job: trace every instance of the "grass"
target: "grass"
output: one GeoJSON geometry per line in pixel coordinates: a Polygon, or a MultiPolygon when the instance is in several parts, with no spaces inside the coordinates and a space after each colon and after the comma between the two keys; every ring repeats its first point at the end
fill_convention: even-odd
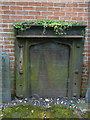
{"type": "Polygon", "coordinates": [[[44,108],[28,105],[17,105],[19,106],[15,106],[6,108],[4,112],[3,113],[3,118],[34,118],[32,119],[36,118],[40,118],[44,119],[45,115],[46,117],[47,118],[79,118],[78,115],[77,116],[74,112],[74,110],[65,108],[66,107],[58,106],[54,106],[46,109],[42,109],[44,108]]]}

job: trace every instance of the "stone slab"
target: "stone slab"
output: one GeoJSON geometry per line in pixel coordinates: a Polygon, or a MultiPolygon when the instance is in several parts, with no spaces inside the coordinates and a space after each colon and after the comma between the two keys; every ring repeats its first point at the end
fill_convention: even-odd
{"type": "Polygon", "coordinates": [[[11,86],[10,73],[10,61],[9,63],[10,59],[9,61],[9,55],[6,53],[2,53],[2,102],[5,103],[12,101],[11,100],[11,86]]]}
{"type": "Polygon", "coordinates": [[[87,89],[86,96],[86,100],[89,104],[90,102],[90,70],[89,72],[89,76],[87,89]]]}
{"type": "Polygon", "coordinates": [[[0,105],[2,102],[2,53],[0,48],[0,105]]]}

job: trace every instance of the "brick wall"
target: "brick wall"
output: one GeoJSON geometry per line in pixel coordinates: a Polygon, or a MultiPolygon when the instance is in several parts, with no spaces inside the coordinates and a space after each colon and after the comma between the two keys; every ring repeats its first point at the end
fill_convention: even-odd
{"type": "Polygon", "coordinates": [[[2,36],[1,38],[0,36],[0,44],[3,44],[2,48],[3,50],[3,52],[7,52],[9,54],[10,58],[10,68],[11,72],[12,90],[12,95],[16,94],[15,93],[15,73],[14,75],[15,69],[15,50],[14,45],[15,47],[14,40],[13,23],[16,22],[28,21],[40,19],[49,19],[58,20],[73,21],[83,22],[87,25],[86,34],[87,32],[85,43],[83,58],[83,71],[81,87],[81,92],[82,96],[84,96],[86,91],[86,88],[88,80],[88,55],[90,58],[90,53],[88,53],[88,47],[90,47],[90,39],[89,41],[90,36],[89,31],[90,33],[90,29],[88,25],[89,23],[88,20],[88,8],[89,4],[88,1],[83,0],[77,1],[67,0],[67,3],[65,0],[61,0],[64,2],[62,2],[59,0],[30,0],[33,2],[29,2],[28,1],[26,2],[0,2],[0,22],[0,32],[2,36]]]}

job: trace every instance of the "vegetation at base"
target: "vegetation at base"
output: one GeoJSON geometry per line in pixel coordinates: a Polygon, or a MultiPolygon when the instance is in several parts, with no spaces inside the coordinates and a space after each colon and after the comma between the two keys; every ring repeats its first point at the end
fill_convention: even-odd
{"type": "Polygon", "coordinates": [[[84,118],[90,118],[90,111],[86,111],[82,116],[84,118]]]}
{"type": "Polygon", "coordinates": [[[74,110],[70,109],[68,109],[65,107],[58,105],[60,106],[55,106],[45,109],[40,107],[34,106],[32,106],[27,104],[25,105],[19,105],[6,108],[4,112],[3,113],[3,118],[40,118],[44,119],[45,115],[47,119],[48,118],[79,118],[74,112],[74,110]]]}
{"type": "Polygon", "coordinates": [[[22,22],[18,22],[14,23],[13,27],[14,25],[14,29],[15,28],[22,31],[25,30],[30,29],[32,25],[43,25],[43,31],[44,35],[47,27],[52,27],[53,29],[56,33],[56,34],[61,35],[65,34],[64,33],[64,30],[71,28],[73,25],[81,25],[84,23],[80,22],[66,22],[61,20],[59,21],[45,19],[45,20],[30,21],[22,22]]]}

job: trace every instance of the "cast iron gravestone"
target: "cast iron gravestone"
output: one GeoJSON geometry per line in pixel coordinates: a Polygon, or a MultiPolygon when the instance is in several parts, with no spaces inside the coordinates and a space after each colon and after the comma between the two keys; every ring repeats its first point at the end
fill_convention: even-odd
{"type": "Polygon", "coordinates": [[[2,53],[2,101],[3,103],[10,102],[11,98],[11,92],[10,89],[11,91],[10,78],[10,68],[9,59],[9,55],[6,53],[2,53]]]}
{"type": "Polygon", "coordinates": [[[68,97],[70,98],[74,96],[75,97],[79,98],[80,96],[80,89],[82,69],[82,65],[83,55],[82,55],[84,44],[85,35],[84,34],[86,25],[80,25],[74,26],[73,25],[71,29],[65,31],[66,34],[62,36],[56,35],[56,34],[53,30],[53,29],[48,27],[45,32],[45,34],[43,34],[43,26],[36,25],[35,27],[35,25],[30,27],[32,28],[22,31],[20,31],[16,30],[16,39],[15,46],[16,52],[15,50],[16,60],[16,96],[21,97],[30,97],[34,94],[38,94],[41,97],[45,96],[49,97],[53,97],[53,96],[57,97],[58,95],[62,97],[68,97]]]}
{"type": "Polygon", "coordinates": [[[2,103],[2,58],[1,49],[0,52],[0,103],[2,103]]]}

